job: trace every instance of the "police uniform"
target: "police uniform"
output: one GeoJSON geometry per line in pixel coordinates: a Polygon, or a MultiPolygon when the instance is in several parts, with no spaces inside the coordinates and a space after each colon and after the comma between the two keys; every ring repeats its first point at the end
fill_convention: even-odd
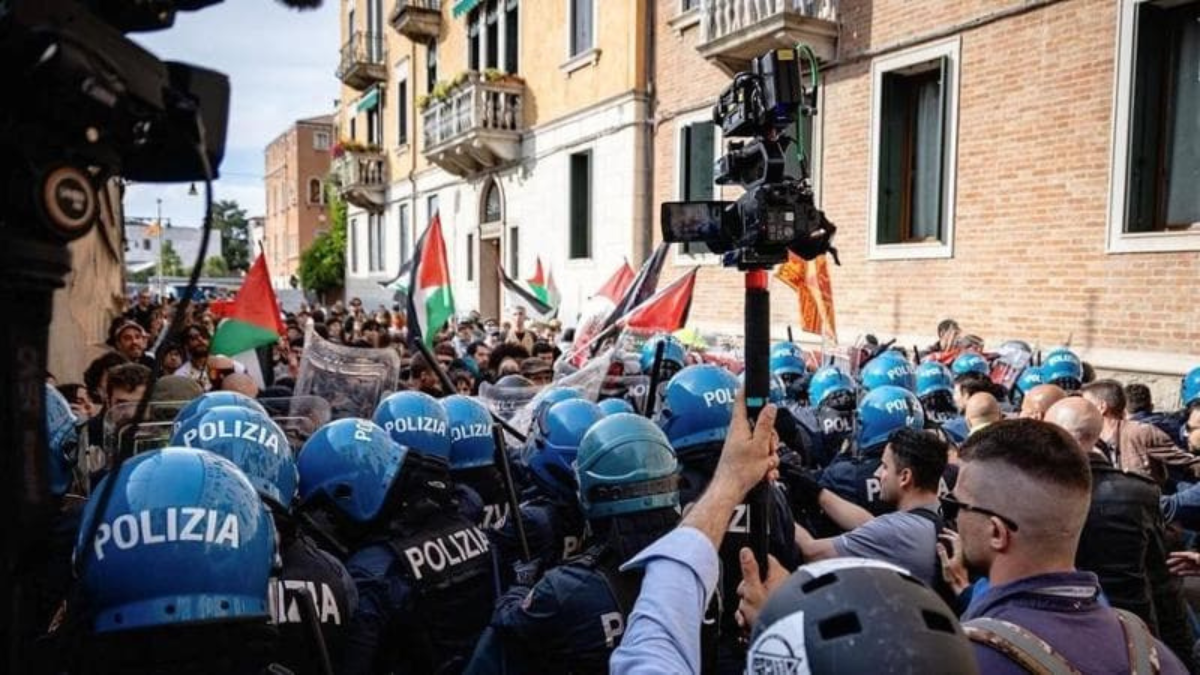
{"type": "Polygon", "coordinates": [[[460,492],[460,500],[472,502],[472,521],[485,531],[503,528],[507,522],[511,510],[503,478],[498,471],[491,467],[476,469],[452,472],[457,486],[460,492]]]}
{"type": "Polygon", "coordinates": [[[346,650],[337,673],[351,675],[385,672],[419,674],[457,672],[463,668],[491,614],[495,596],[489,540],[479,528],[453,510],[431,510],[427,517],[419,518],[420,528],[398,523],[388,537],[371,543],[352,555],[346,567],[358,586],[359,604],[348,628],[346,650]]]}
{"type": "MultiPolygon", "coordinates": [[[[586,522],[578,503],[569,503],[539,495],[520,505],[521,517],[531,555],[537,560],[542,570],[548,570],[579,553],[585,536],[586,522]]],[[[522,556],[515,522],[509,518],[503,527],[487,532],[494,547],[502,582],[505,587],[512,582],[512,567],[522,556]]]]}
{"type": "Polygon", "coordinates": [[[809,465],[815,468],[822,468],[832,464],[845,447],[847,440],[852,438],[854,427],[854,412],[844,411],[828,406],[820,406],[809,410],[815,427],[814,440],[814,454],[809,465]]]}
{"type": "Polygon", "coordinates": [[[626,623],[640,590],[641,571],[619,572],[620,559],[605,546],[597,546],[549,571],[533,588],[514,586],[498,601],[490,626],[483,634],[467,672],[471,675],[490,673],[608,673],[608,659],[620,642],[626,623]]]}
{"type": "Polygon", "coordinates": [[[304,620],[302,605],[304,594],[310,598],[331,663],[337,663],[344,650],[346,628],[357,604],[357,594],[354,583],[346,569],[336,558],[318,548],[315,542],[302,532],[287,533],[284,525],[280,529],[282,541],[280,549],[282,572],[279,579],[273,580],[270,598],[272,615],[279,628],[280,645],[279,662],[298,675],[320,672],[319,654],[304,620]]]}

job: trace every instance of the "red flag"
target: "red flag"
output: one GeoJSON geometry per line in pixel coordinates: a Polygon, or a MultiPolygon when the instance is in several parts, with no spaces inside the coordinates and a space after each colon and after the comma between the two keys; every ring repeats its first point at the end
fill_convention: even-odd
{"type": "Polygon", "coordinates": [[[634,273],[627,260],[624,260],[621,266],[605,283],[594,295],[605,297],[611,300],[614,304],[618,303],[628,290],[634,279],[634,273]]]}
{"type": "Polygon", "coordinates": [[[630,311],[623,319],[624,325],[630,328],[660,332],[673,332],[681,328],[686,324],[690,310],[698,266],[693,269],[630,311]]]}
{"type": "Polygon", "coordinates": [[[537,256],[535,272],[534,276],[526,280],[531,286],[538,287],[545,287],[546,285],[540,256],[537,256]]]}
{"type": "Polygon", "coordinates": [[[797,292],[799,307],[801,329],[805,332],[829,336],[836,342],[836,327],[831,282],[827,259],[823,255],[812,261],[804,260],[790,253],[788,262],[781,266],[776,273],[776,277],[797,292]]]}
{"type": "Polygon", "coordinates": [[[271,285],[265,257],[260,253],[245,277],[232,306],[224,311],[225,318],[212,338],[210,349],[213,354],[233,355],[275,341],[286,332],[279,310],[275,294],[271,285]]]}

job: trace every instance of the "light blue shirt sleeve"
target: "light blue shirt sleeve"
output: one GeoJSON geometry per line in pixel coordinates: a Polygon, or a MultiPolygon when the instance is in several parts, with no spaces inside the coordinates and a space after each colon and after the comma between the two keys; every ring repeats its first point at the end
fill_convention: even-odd
{"type": "Polygon", "coordinates": [[[610,675],[633,673],[699,673],[701,659],[700,630],[705,610],[719,577],[719,558],[709,539],[696,528],[680,527],[659,539],[624,565],[621,570],[645,567],[641,589],[620,645],[611,657],[609,667],[610,675]]]}

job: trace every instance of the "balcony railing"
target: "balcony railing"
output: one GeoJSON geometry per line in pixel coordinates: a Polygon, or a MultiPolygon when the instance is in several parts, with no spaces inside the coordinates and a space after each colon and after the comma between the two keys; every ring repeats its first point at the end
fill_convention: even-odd
{"type": "Polygon", "coordinates": [[[441,0],[397,0],[394,10],[390,18],[390,22],[394,29],[403,35],[415,41],[423,41],[439,36],[441,25],[441,0]]]}
{"type": "Polygon", "coordinates": [[[382,210],[386,202],[386,191],[388,183],[388,165],[385,154],[376,150],[351,151],[347,150],[333,161],[333,169],[339,183],[340,194],[347,202],[364,209],[375,211],[382,210]]]}
{"type": "Polygon", "coordinates": [[[798,41],[808,44],[822,61],[834,58],[838,28],[838,0],[701,0],[702,37],[697,51],[730,74],[744,69],[752,58],[772,49],[795,46],[798,41]]]}
{"type": "Polygon", "coordinates": [[[361,91],[378,82],[385,81],[387,77],[385,43],[383,35],[364,31],[355,31],[341,49],[339,65],[337,71],[337,77],[347,85],[361,91]]]}
{"type": "Polygon", "coordinates": [[[512,76],[489,81],[477,73],[472,72],[442,100],[432,102],[423,112],[423,153],[432,161],[455,175],[469,175],[515,160],[520,153],[520,133],[524,129],[523,108],[524,83],[512,76]]]}

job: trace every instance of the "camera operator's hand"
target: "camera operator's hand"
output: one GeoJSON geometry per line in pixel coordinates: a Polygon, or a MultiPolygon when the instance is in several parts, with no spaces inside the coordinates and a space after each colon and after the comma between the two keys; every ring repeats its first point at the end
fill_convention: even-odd
{"type": "Polygon", "coordinates": [[[750,548],[743,547],[739,553],[743,579],[736,588],[740,599],[736,616],[739,625],[747,632],[753,627],[762,608],[772,593],[789,578],[790,574],[778,561],[774,556],[768,555],[768,573],[765,581],[761,581],[758,564],[750,548]]]}

